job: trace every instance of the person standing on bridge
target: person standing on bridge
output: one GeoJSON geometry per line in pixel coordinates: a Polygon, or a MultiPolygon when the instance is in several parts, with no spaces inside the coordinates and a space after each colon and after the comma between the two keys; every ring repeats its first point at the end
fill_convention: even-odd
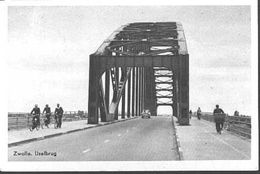
{"type": "Polygon", "coordinates": [[[32,122],[32,128],[31,126],[30,131],[32,131],[39,126],[40,126],[40,109],[36,103],[35,106],[32,110],[31,113],[33,115],[32,122]]]}
{"type": "Polygon", "coordinates": [[[45,111],[46,115],[45,126],[49,128],[49,126],[48,126],[50,123],[51,109],[48,105],[47,103],[43,111],[43,115],[45,111]]]}
{"type": "Polygon", "coordinates": [[[54,113],[55,115],[55,116],[58,120],[57,128],[61,128],[62,122],[63,111],[62,106],[61,108],[59,104],[57,104],[57,108],[56,108],[54,113]]]}
{"type": "Polygon", "coordinates": [[[190,110],[189,113],[189,117],[191,120],[192,114],[192,110],[190,110]]]}
{"type": "Polygon", "coordinates": [[[199,108],[198,106],[197,115],[197,116],[200,121],[201,111],[200,106],[199,108]]]}
{"type": "Polygon", "coordinates": [[[225,118],[221,116],[220,117],[216,117],[217,114],[224,114],[224,112],[221,108],[220,109],[218,104],[217,103],[216,107],[213,112],[215,119],[217,133],[221,134],[222,129],[223,129],[225,118]]]}

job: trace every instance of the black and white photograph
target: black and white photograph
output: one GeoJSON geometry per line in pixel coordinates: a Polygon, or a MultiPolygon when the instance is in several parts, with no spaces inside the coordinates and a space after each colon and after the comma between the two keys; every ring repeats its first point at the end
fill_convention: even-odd
{"type": "Polygon", "coordinates": [[[4,140],[1,144],[1,161],[0,170],[5,171],[148,171],[225,170],[258,170],[258,135],[258,79],[257,24],[257,0],[233,2],[192,1],[175,2],[163,1],[159,3],[154,1],[146,2],[129,1],[123,2],[83,1],[20,1],[10,0],[0,2],[2,24],[1,28],[3,44],[3,65],[2,72],[4,79],[2,106],[6,108],[1,112],[1,134],[4,140]]]}

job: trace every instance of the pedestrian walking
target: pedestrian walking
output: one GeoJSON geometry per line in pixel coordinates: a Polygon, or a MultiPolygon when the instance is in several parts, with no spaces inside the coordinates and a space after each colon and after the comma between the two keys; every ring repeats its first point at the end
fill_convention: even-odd
{"type": "Polygon", "coordinates": [[[32,121],[32,128],[31,126],[30,131],[32,131],[36,128],[38,130],[37,128],[40,126],[40,109],[36,103],[35,106],[32,110],[30,114],[34,115],[33,116],[32,121]]]}
{"type": "Polygon", "coordinates": [[[45,112],[46,120],[44,122],[45,126],[49,128],[49,126],[48,126],[50,123],[51,109],[48,105],[47,103],[43,111],[43,115],[45,112]]]}
{"type": "Polygon", "coordinates": [[[215,122],[216,126],[217,133],[221,134],[221,132],[224,126],[225,117],[224,112],[221,108],[220,109],[218,104],[217,103],[216,107],[213,112],[215,122]]]}
{"type": "Polygon", "coordinates": [[[200,107],[198,107],[197,112],[197,117],[200,121],[201,114],[201,110],[200,107]]]}
{"type": "Polygon", "coordinates": [[[59,104],[57,104],[57,108],[56,108],[54,113],[56,118],[58,121],[57,128],[61,128],[62,122],[63,111],[62,106],[61,108],[59,104]]]}
{"type": "Polygon", "coordinates": [[[191,120],[192,114],[192,110],[190,110],[189,113],[189,117],[191,120]]]}

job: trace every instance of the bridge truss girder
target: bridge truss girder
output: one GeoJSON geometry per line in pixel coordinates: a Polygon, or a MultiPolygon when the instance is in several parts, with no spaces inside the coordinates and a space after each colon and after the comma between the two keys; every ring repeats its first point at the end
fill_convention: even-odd
{"type": "Polygon", "coordinates": [[[189,57],[185,45],[183,46],[184,39],[180,38],[180,34],[183,30],[178,23],[134,23],[122,27],[113,33],[111,37],[103,43],[96,53],[90,55],[89,86],[88,119],[88,124],[98,124],[100,115],[102,121],[109,121],[118,119],[118,112],[120,100],[122,104],[121,108],[121,114],[123,118],[127,115],[127,117],[140,115],[143,109],[149,109],[152,115],[157,115],[157,107],[163,105],[172,106],[174,115],[178,118],[180,124],[189,124],[189,57]],[[170,84],[172,88],[157,88],[157,84],[170,84]],[[161,98],[170,98],[172,102],[157,102],[161,98]],[[113,94],[111,102],[109,93],[111,92],[109,84],[112,84],[113,94]],[[160,77],[170,78],[170,80],[164,81],[160,80],[160,77]],[[105,85],[103,85],[102,75],[105,73],[105,85]],[[168,70],[168,73],[157,73],[161,70],[168,70]],[[162,92],[170,92],[171,95],[158,94],[162,92]]]}

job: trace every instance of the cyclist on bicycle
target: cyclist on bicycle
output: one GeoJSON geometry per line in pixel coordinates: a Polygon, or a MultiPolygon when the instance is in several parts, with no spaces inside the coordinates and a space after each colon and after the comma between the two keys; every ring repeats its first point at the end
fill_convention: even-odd
{"type": "Polygon", "coordinates": [[[48,105],[47,103],[43,111],[43,115],[45,111],[46,120],[44,122],[45,126],[49,128],[49,126],[48,126],[50,123],[51,110],[49,106],[48,105]]]}
{"type": "Polygon", "coordinates": [[[30,131],[32,131],[36,128],[40,126],[40,109],[36,103],[35,106],[32,110],[31,113],[33,115],[32,122],[32,128],[31,126],[30,131]]]}

